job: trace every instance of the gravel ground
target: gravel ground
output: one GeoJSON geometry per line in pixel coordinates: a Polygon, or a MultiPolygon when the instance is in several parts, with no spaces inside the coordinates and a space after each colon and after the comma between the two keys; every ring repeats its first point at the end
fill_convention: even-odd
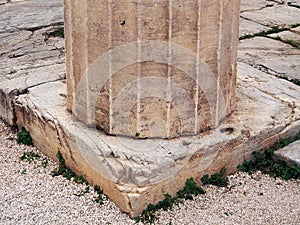
{"type": "MultiPolygon", "coordinates": [[[[133,220],[119,210],[109,199],[102,205],[94,202],[95,194],[93,190],[81,197],[73,195],[85,189],[86,185],[80,185],[61,177],[51,177],[51,172],[57,165],[49,159],[46,169],[42,165],[44,158],[30,163],[18,159],[23,152],[39,152],[35,148],[16,144],[16,134],[0,121],[0,160],[1,164],[0,171],[0,224],[134,224],[133,220]]],[[[300,181],[286,181],[271,178],[258,172],[252,175],[239,172],[229,177],[230,183],[228,188],[219,188],[211,186],[205,187],[207,194],[195,197],[194,201],[187,201],[183,204],[175,207],[172,211],[160,211],[158,224],[300,224],[300,181]]]]}

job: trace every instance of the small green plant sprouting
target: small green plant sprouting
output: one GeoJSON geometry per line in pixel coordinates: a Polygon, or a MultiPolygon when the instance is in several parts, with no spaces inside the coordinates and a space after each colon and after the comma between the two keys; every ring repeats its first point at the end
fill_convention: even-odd
{"type": "Polygon", "coordinates": [[[295,179],[300,179],[300,168],[297,164],[293,163],[293,164],[289,166],[285,161],[281,160],[276,161],[273,157],[274,153],[274,149],[268,149],[264,151],[257,151],[252,153],[254,160],[245,161],[245,162],[237,167],[241,171],[251,173],[258,170],[266,174],[268,174],[272,177],[280,177],[284,179],[284,180],[295,179]]]}
{"type": "Polygon", "coordinates": [[[300,167],[294,163],[289,166],[285,161],[281,160],[274,160],[274,152],[279,149],[284,147],[297,140],[300,140],[300,132],[293,137],[287,138],[281,138],[272,148],[261,151],[263,150],[253,152],[252,154],[254,158],[253,160],[246,161],[242,164],[238,166],[238,170],[246,172],[251,173],[257,170],[259,170],[273,177],[281,177],[286,180],[293,179],[300,179],[300,167]]]}
{"type": "Polygon", "coordinates": [[[147,207],[142,213],[141,215],[134,218],[136,223],[141,222],[152,224],[155,222],[156,218],[156,212],[161,209],[166,211],[167,210],[172,209],[174,205],[177,205],[183,203],[182,199],[188,199],[193,200],[193,195],[195,196],[201,194],[205,194],[205,192],[201,187],[197,186],[193,178],[191,178],[186,181],[185,187],[177,192],[177,195],[173,197],[169,194],[165,194],[165,199],[157,203],[156,205],[150,204],[147,207]]]}
{"type": "Polygon", "coordinates": [[[20,160],[29,162],[30,163],[36,160],[40,159],[40,155],[37,153],[30,151],[32,152],[25,152],[20,156],[20,160]]]}
{"type": "Polygon", "coordinates": [[[228,184],[228,179],[225,175],[226,171],[226,168],[224,167],[222,168],[221,168],[220,172],[212,174],[209,178],[209,176],[208,174],[204,175],[201,179],[203,185],[207,185],[209,184],[214,185],[220,187],[226,187],[228,184]]]}
{"type": "Polygon", "coordinates": [[[135,137],[139,137],[140,136],[140,132],[136,132],[135,137]]]}
{"type": "Polygon", "coordinates": [[[95,187],[94,185],[94,191],[95,191],[97,195],[95,199],[94,200],[95,202],[101,204],[99,205],[103,205],[105,200],[107,199],[107,196],[105,195],[100,187],[101,186],[96,185],[95,187]]]}
{"type": "Polygon", "coordinates": [[[23,175],[27,173],[27,170],[25,169],[22,170],[17,172],[21,172],[19,173],[23,175]]]}
{"type": "Polygon", "coordinates": [[[82,190],[78,193],[74,194],[75,196],[80,197],[86,194],[90,191],[90,186],[88,186],[83,190],[82,190]]]}
{"type": "Polygon", "coordinates": [[[17,142],[18,144],[22,144],[30,146],[33,146],[33,141],[31,136],[29,132],[22,126],[19,129],[19,131],[17,135],[17,142]]]}
{"type": "Polygon", "coordinates": [[[197,185],[193,179],[194,178],[191,178],[187,180],[185,185],[183,189],[178,191],[177,194],[178,197],[181,198],[188,200],[193,200],[193,195],[196,196],[200,194],[205,194],[205,192],[201,187],[197,186],[197,185]]]}
{"type": "Polygon", "coordinates": [[[57,24],[53,26],[53,29],[55,29],[50,32],[47,34],[51,37],[60,37],[64,38],[65,37],[65,33],[64,26],[61,24],[57,24]]]}
{"type": "Polygon", "coordinates": [[[300,140],[300,132],[295,135],[295,136],[287,138],[283,138],[279,139],[279,141],[270,149],[274,151],[275,151],[288,145],[293,142],[298,141],[296,140],[300,140]]]}
{"type": "Polygon", "coordinates": [[[58,151],[56,155],[59,161],[59,167],[56,169],[52,171],[52,176],[58,176],[62,175],[64,177],[69,180],[72,180],[73,178],[73,181],[79,184],[82,184],[87,183],[83,176],[80,176],[78,175],[69,168],[66,166],[65,161],[60,151],[58,151]]]}

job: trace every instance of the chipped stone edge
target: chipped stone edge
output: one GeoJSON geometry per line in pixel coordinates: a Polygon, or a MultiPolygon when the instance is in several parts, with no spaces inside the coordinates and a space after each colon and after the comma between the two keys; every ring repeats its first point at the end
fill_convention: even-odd
{"type": "MultiPolygon", "coordinates": [[[[91,159],[85,159],[74,142],[75,131],[66,127],[70,119],[63,116],[59,119],[59,115],[51,115],[46,108],[30,102],[30,92],[14,99],[14,103],[18,124],[22,124],[31,134],[35,143],[36,147],[53,159],[57,161],[55,154],[60,150],[66,160],[66,164],[77,173],[83,175],[91,185],[100,185],[109,198],[117,204],[123,211],[128,213],[132,217],[141,213],[144,208],[150,203],[156,203],[164,198],[164,194],[168,193],[172,195],[184,186],[186,179],[193,177],[197,180],[206,173],[214,173],[224,166],[228,169],[228,173],[233,173],[238,165],[244,161],[250,159],[253,151],[273,145],[279,138],[292,136],[300,130],[300,119],[283,126],[281,124],[272,129],[258,132],[254,136],[250,137],[249,130],[242,128],[238,129],[236,134],[229,139],[217,142],[212,145],[207,154],[207,148],[201,148],[196,150],[188,159],[188,163],[173,175],[153,184],[142,185],[132,184],[118,183],[105,174],[105,167],[101,167],[101,161],[95,164],[91,163],[91,159]],[[214,157],[214,159],[207,168],[199,168],[203,158],[204,151],[207,157],[214,157]],[[214,155],[216,151],[218,155],[214,155]]],[[[65,103],[62,103],[66,116],[68,113],[65,109],[65,103]]],[[[96,153],[95,152],[91,150],[92,158],[96,158],[92,155],[96,153]]],[[[235,120],[234,124],[243,122],[235,120]]],[[[88,149],[89,143],[85,143],[88,149]]]]}

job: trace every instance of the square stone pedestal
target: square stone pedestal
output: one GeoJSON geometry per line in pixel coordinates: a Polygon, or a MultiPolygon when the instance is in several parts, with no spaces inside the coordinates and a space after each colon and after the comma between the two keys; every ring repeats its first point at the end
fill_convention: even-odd
{"type": "Polygon", "coordinates": [[[168,193],[172,195],[184,186],[186,179],[193,177],[200,185],[200,177],[207,173],[214,173],[224,166],[228,169],[228,173],[234,172],[237,165],[250,158],[252,152],[272,145],[280,138],[294,135],[300,128],[300,87],[289,82],[266,74],[247,65],[240,64],[238,73],[236,109],[218,128],[207,131],[197,136],[176,138],[170,140],[156,139],[138,139],[125,137],[109,136],[98,130],[91,128],[76,120],[66,108],[66,84],[61,81],[52,82],[27,89],[29,93],[21,95],[16,99],[15,108],[18,124],[22,124],[29,131],[33,138],[35,146],[55,160],[57,151],[61,151],[66,160],[66,164],[77,173],[83,175],[91,185],[100,185],[109,198],[132,217],[138,215],[150,203],[156,203],[164,198],[164,194],[168,193]]]}

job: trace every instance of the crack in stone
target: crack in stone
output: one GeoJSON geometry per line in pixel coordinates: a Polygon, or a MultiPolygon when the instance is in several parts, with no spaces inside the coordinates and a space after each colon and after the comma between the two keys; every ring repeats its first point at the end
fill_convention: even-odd
{"type": "Polygon", "coordinates": [[[240,18],[245,19],[245,20],[259,24],[263,26],[266,26],[270,28],[271,27],[258,21],[255,21],[249,18],[245,17],[244,18],[241,14],[240,17],[240,18]]]}
{"type": "MultiPolygon", "coordinates": [[[[246,12],[250,12],[259,11],[263,9],[272,7],[275,5],[273,4],[269,4],[267,5],[266,5],[258,9],[250,9],[241,11],[241,13],[246,12]]],[[[278,5],[280,5],[279,3],[278,5]]]]}

